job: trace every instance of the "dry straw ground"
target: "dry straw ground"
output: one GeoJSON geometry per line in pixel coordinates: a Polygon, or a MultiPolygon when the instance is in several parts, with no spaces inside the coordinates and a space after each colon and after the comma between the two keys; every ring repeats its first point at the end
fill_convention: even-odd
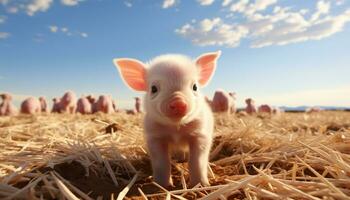
{"type": "Polygon", "coordinates": [[[215,140],[210,157],[210,187],[187,188],[188,177],[187,162],[174,161],[172,171],[176,187],[168,191],[152,182],[150,164],[143,142],[141,120],[142,116],[133,116],[124,114],[106,115],[99,114],[88,116],[51,114],[51,115],[7,117],[0,118],[0,199],[152,199],[297,199],[350,199],[350,113],[340,112],[324,112],[309,114],[286,113],[281,116],[270,117],[266,116],[254,117],[244,116],[238,117],[216,116],[215,140]]]}

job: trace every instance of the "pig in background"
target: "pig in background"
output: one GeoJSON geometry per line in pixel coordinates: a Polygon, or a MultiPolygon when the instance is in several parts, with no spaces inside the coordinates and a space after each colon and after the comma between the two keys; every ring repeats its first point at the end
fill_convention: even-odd
{"type": "Polygon", "coordinates": [[[82,97],[78,99],[77,103],[77,107],[76,112],[82,114],[91,114],[92,112],[92,106],[88,98],[84,96],[82,96],[82,97]]]}
{"type": "Polygon", "coordinates": [[[40,100],[34,97],[29,97],[23,101],[21,105],[21,113],[26,114],[34,115],[35,114],[41,113],[41,105],[40,100]]]}
{"type": "Polygon", "coordinates": [[[68,113],[72,114],[75,113],[77,105],[77,99],[75,93],[71,91],[67,91],[62,97],[60,100],[59,104],[60,106],[60,112],[64,113],[68,113]]]}
{"type": "Polygon", "coordinates": [[[228,113],[226,114],[234,113],[236,109],[235,110],[234,100],[235,100],[232,92],[231,95],[227,92],[221,89],[219,89],[215,91],[213,99],[211,103],[212,108],[213,112],[222,113],[228,113]]]}
{"type": "Polygon", "coordinates": [[[13,116],[17,114],[18,112],[17,108],[16,108],[12,102],[12,96],[10,94],[4,93],[5,94],[1,94],[0,96],[2,100],[2,103],[0,105],[0,116],[13,116]]]}
{"type": "Polygon", "coordinates": [[[46,97],[39,97],[39,99],[41,107],[41,112],[46,113],[50,112],[49,111],[49,110],[46,99],[44,98],[46,97]]]}
{"type": "Polygon", "coordinates": [[[274,109],[270,106],[266,104],[262,104],[264,105],[260,105],[258,109],[258,111],[259,113],[272,114],[273,110],[274,109]]]}
{"type": "Polygon", "coordinates": [[[135,99],[135,109],[136,113],[142,113],[142,104],[141,106],[142,102],[141,104],[141,98],[137,97],[133,98],[135,99]]]}
{"type": "Polygon", "coordinates": [[[112,99],[110,95],[100,95],[98,99],[94,105],[94,112],[100,112],[108,114],[111,114],[115,112],[113,105],[113,103],[112,99]]]}
{"type": "Polygon", "coordinates": [[[59,113],[61,112],[60,103],[60,99],[58,98],[54,98],[52,99],[53,103],[51,113],[59,113]]]}
{"type": "Polygon", "coordinates": [[[202,55],[193,61],[187,57],[179,55],[165,55],[157,57],[147,64],[145,64],[138,60],[125,58],[121,59],[115,59],[114,62],[117,67],[124,82],[132,89],[138,91],[146,92],[144,103],[145,112],[144,123],[145,138],[152,165],[153,173],[153,177],[158,184],[167,187],[172,185],[170,157],[169,154],[176,148],[186,146],[189,150],[189,159],[190,185],[193,186],[200,182],[203,185],[209,185],[207,174],[208,158],[212,142],[213,127],[214,125],[212,112],[199,89],[207,84],[214,73],[220,52],[215,52],[202,55]]]}
{"type": "Polygon", "coordinates": [[[258,113],[257,112],[255,105],[255,101],[253,99],[249,98],[245,100],[246,104],[247,104],[245,110],[246,113],[251,115],[252,114],[258,113]]]}

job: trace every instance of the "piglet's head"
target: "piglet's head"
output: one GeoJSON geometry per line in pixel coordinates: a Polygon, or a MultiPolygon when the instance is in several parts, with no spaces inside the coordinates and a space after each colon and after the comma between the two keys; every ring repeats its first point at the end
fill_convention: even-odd
{"type": "Polygon", "coordinates": [[[199,112],[205,102],[203,97],[200,92],[200,88],[207,85],[214,73],[216,66],[216,62],[220,55],[220,51],[201,55],[196,60],[192,60],[187,57],[180,55],[163,55],[155,58],[146,64],[134,59],[125,58],[119,59],[115,59],[114,63],[118,68],[122,78],[127,85],[134,90],[146,92],[144,103],[146,113],[159,122],[170,123],[176,124],[187,121],[197,113],[199,112]]]}

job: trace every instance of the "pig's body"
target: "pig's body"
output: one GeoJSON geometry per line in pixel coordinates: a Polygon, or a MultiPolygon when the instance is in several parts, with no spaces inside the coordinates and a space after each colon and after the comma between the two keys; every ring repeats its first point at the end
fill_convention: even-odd
{"type": "Polygon", "coordinates": [[[64,113],[68,113],[72,114],[75,113],[76,109],[76,104],[77,102],[75,93],[71,91],[67,91],[60,100],[60,111],[64,113]]]}
{"type": "Polygon", "coordinates": [[[12,100],[12,96],[9,94],[1,94],[2,102],[0,105],[0,116],[13,116],[17,114],[18,112],[17,108],[13,105],[12,100]]]}
{"type": "Polygon", "coordinates": [[[58,98],[54,98],[52,99],[53,103],[51,112],[54,113],[60,113],[61,111],[60,104],[60,100],[58,98]]]}
{"type": "Polygon", "coordinates": [[[32,114],[30,115],[36,114],[41,112],[41,106],[40,102],[37,98],[31,97],[29,97],[22,102],[21,107],[21,113],[26,114],[32,114]]]}
{"type": "Polygon", "coordinates": [[[202,109],[194,115],[192,119],[180,126],[176,124],[164,124],[155,120],[154,116],[147,114],[149,113],[146,108],[146,114],[144,120],[145,138],[152,162],[154,175],[155,180],[162,185],[167,186],[172,185],[172,181],[170,178],[170,167],[171,169],[169,154],[180,150],[189,150],[189,161],[191,184],[193,186],[198,183],[205,185],[210,185],[207,176],[208,155],[212,144],[213,124],[213,116],[209,107],[203,97],[200,103],[202,109]]]}
{"type": "Polygon", "coordinates": [[[50,111],[49,110],[48,108],[46,99],[43,97],[39,97],[39,99],[41,107],[41,112],[42,112],[46,113],[50,111]]]}
{"type": "Polygon", "coordinates": [[[203,185],[209,185],[207,174],[209,152],[211,147],[214,123],[212,113],[204,98],[198,89],[200,86],[204,87],[209,81],[215,70],[216,65],[216,61],[220,54],[218,51],[214,53],[204,54],[194,61],[186,57],[178,55],[167,55],[158,57],[153,60],[147,65],[139,61],[132,59],[116,59],[115,62],[124,81],[128,86],[137,91],[145,91],[146,93],[143,103],[145,111],[144,126],[144,134],[149,154],[152,162],[153,176],[156,182],[166,187],[172,185],[170,154],[174,149],[186,147],[189,151],[189,159],[190,185],[193,186],[200,182],[203,185]]]}
{"type": "Polygon", "coordinates": [[[102,112],[108,114],[114,113],[114,111],[112,99],[110,96],[105,95],[101,95],[97,101],[94,106],[95,106],[94,108],[96,112],[102,112]]]}
{"type": "Polygon", "coordinates": [[[256,109],[254,100],[253,100],[250,98],[246,99],[245,101],[247,105],[245,109],[246,113],[252,115],[250,114],[254,114],[258,111],[256,109]]]}
{"type": "Polygon", "coordinates": [[[259,113],[263,113],[272,114],[273,111],[272,107],[266,104],[262,104],[264,105],[259,106],[258,111],[259,113]]]}
{"type": "Polygon", "coordinates": [[[86,97],[82,97],[78,99],[76,112],[79,113],[84,114],[88,114],[92,113],[92,108],[91,104],[87,98],[86,97]]]}
{"type": "Polygon", "coordinates": [[[231,109],[233,105],[233,99],[226,91],[222,90],[217,90],[214,95],[212,102],[212,106],[213,112],[224,113],[231,113],[231,109]]]}

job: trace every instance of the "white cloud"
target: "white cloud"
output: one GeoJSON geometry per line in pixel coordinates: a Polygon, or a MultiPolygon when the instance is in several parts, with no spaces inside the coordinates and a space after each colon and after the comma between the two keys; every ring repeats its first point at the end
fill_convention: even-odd
{"type": "Polygon", "coordinates": [[[31,3],[26,6],[26,10],[28,15],[32,16],[37,12],[44,12],[48,10],[52,4],[53,2],[53,0],[33,0],[31,3]]]}
{"type": "Polygon", "coordinates": [[[124,5],[127,7],[129,7],[129,8],[133,6],[133,4],[132,3],[128,1],[124,1],[124,5]]]}
{"type": "Polygon", "coordinates": [[[232,1],[233,0],[225,0],[222,2],[222,6],[224,6],[224,7],[229,5],[232,1]]]}
{"type": "Polygon", "coordinates": [[[10,33],[6,32],[0,32],[0,39],[5,39],[9,37],[10,35],[10,33]]]}
{"type": "Polygon", "coordinates": [[[88,34],[83,32],[84,33],[80,33],[81,36],[85,38],[89,37],[88,36],[88,34]]]}
{"type": "Polygon", "coordinates": [[[81,1],[79,0],[61,0],[61,3],[64,5],[68,6],[72,6],[79,5],[77,4],[81,1]]]}
{"type": "Polygon", "coordinates": [[[77,36],[85,38],[89,37],[87,36],[89,35],[85,32],[77,31],[71,31],[69,28],[65,27],[60,27],[53,25],[52,25],[48,27],[50,31],[50,32],[55,33],[59,33],[63,34],[67,36],[77,36]]]}
{"type": "Polygon", "coordinates": [[[283,45],[310,40],[319,40],[330,36],[342,30],[346,23],[350,21],[350,10],[349,10],[337,16],[331,17],[330,16],[320,20],[314,21],[310,20],[306,21],[302,19],[297,19],[297,17],[295,21],[287,21],[287,20],[280,22],[279,26],[268,32],[259,36],[256,40],[253,41],[251,46],[254,48],[258,48],[273,45],[283,45]]]}
{"type": "Polygon", "coordinates": [[[178,0],[164,0],[162,6],[163,9],[165,9],[175,6],[177,4],[178,0]]]}
{"type": "Polygon", "coordinates": [[[237,12],[242,13],[246,15],[252,15],[259,11],[262,11],[273,5],[277,3],[277,0],[254,0],[256,1],[252,3],[248,3],[251,1],[247,0],[240,0],[236,3],[231,5],[230,10],[234,12],[237,12]]]}
{"type": "Polygon", "coordinates": [[[58,31],[58,27],[56,26],[49,26],[50,31],[54,33],[56,33],[58,31]]]}
{"type": "Polygon", "coordinates": [[[197,0],[197,3],[198,1],[200,5],[204,6],[208,6],[214,3],[215,0],[197,0]]]}
{"type": "Polygon", "coordinates": [[[1,16],[0,14],[0,24],[5,23],[7,18],[6,16],[1,16]]]}
{"type": "MultiPolygon", "coordinates": [[[[311,40],[320,40],[329,37],[338,32],[342,31],[344,27],[350,20],[350,9],[341,12],[337,14],[330,15],[331,3],[321,0],[317,1],[315,9],[311,12],[309,9],[301,8],[282,7],[277,4],[273,9],[265,10],[270,6],[276,4],[276,0],[257,0],[253,2],[249,0],[240,0],[232,4],[229,8],[235,14],[235,18],[222,20],[221,18],[206,19],[196,22],[188,23],[175,30],[176,33],[189,40],[195,45],[206,46],[214,45],[221,46],[234,47],[238,46],[243,39],[249,40],[251,48],[259,48],[274,45],[283,45],[311,40]],[[232,22],[231,20],[236,21],[238,18],[239,22],[232,22]]],[[[229,1],[224,3],[230,4],[229,1]]]]}
{"type": "Polygon", "coordinates": [[[330,9],[330,2],[326,2],[322,0],[321,0],[317,2],[317,12],[312,15],[311,20],[314,21],[318,19],[319,19],[319,17],[323,14],[328,14],[330,9]]]}
{"type": "Polygon", "coordinates": [[[345,0],[336,0],[336,5],[339,6],[343,5],[345,2],[345,0]]]}
{"type": "Polygon", "coordinates": [[[220,18],[215,18],[213,19],[205,19],[201,21],[197,24],[187,24],[183,26],[179,29],[176,29],[175,32],[185,38],[191,40],[195,44],[200,46],[204,46],[213,45],[234,47],[238,46],[241,39],[247,36],[248,31],[245,27],[241,26],[231,25],[223,23],[220,18]]]}

